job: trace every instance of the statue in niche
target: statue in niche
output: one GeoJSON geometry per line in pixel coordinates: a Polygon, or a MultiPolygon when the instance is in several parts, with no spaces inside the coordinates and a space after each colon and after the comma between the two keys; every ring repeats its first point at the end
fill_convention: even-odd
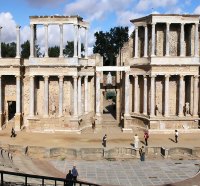
{"type": "Polygon", "coordinates": [[[52,116],[55,116],[56,112],[56,108],[54,100],[52,103],[52,116]]]}
{"type": "Polygon", "coordinates": [[[107,76],[107,79],[106,84],[112,84],[112,76],[110,72],[109,72],[107,76]]]}
{"type": "Polygon", "coordinates": [[[189,115],[189,108],[190,110],[189,102],[186,102],[185,105],[185,115],[189,115]]]}
{"type": "Polygon", "coordinates": [[[157,117],[160,113],[159,110],[158,105],[155,106],[156,115],[157,117]]]}

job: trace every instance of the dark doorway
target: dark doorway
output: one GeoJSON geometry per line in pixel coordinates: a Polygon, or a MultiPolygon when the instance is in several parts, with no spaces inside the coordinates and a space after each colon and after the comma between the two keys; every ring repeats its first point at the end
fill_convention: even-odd
{"type": "Polygon", "coordinates": [[[10,120],[14,118],[16,111],[16,101],[8,101],[8,120],[10,120]]]}

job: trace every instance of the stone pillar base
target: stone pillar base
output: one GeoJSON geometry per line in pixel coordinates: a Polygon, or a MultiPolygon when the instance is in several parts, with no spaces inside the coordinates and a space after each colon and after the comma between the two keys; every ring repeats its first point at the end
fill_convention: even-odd
{"type": "Polygon", "coordinates": [[[132,127],[131,129],[129,122],[130,124],[130,120],[129,115],[125,115],[124,113],[123,122],[123,126],[122,131],[126,133],[132,133],[132,127]]]}
{"type": "Polygon", "coordinates": [[[73,130],[79,130],[79,122],[80,122],[78,118],[78,116],[75,116],[71,118],[70,121],[70,129],[73,130]]]}
{"type": "Polygon", "coordinates": [[[97,115],[96,113],[95,120],[95,131],[103,130],[102,129],[102,116],[101,115],[97,115]]]}
{"type": "Polygon", "coordinates": [[[15,131],[20,131],[21,127],[21,113],[16,113],[15,116],[15,127],[14,125],[15,131]]]}

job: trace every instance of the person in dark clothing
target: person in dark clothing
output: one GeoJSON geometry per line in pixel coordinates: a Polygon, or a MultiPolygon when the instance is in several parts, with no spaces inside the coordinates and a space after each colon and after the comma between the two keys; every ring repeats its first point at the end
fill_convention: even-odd
{"type": "Polygon", "coordinates": [[[107,137],[107,135],[105,134],[102,140],[102,144],[105,148],[106,147],[107,137]]]}
{"type": "Polygon", "coordinates": [[[11,137],[16,137],[16,134],[14,128],[12,126],[11,135],[10,137],[13,138],[11,137]]]}
{"type": "Polygon", "coordinates": [[[73,186],[73,176],[70,169],[69,172],[66,176],[66,179],[65,186],[73,186]]]}
{"type": "Polygon", "coordinates": [[[149,135],[147,131],[145,131],[144,136],[145,141],[145,145],[148,146],[148,141],[149,135]]]}

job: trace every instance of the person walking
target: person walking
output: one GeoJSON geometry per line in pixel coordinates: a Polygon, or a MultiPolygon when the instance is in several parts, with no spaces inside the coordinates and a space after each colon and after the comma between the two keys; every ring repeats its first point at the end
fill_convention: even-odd
{"type": "Polygon", "coordinates": [[[16,137],[16,133],[15,132],[14,127],[12,127],[11,132],[11,136],[9,137],[13,138],[11,137],[16,137]]]}
{"type": "Polygon", "coordinates": [[[144,136],[145,141],[145,145],[148,146],[148,140],[149,136],[148,131],[145,131],[144,136]]]}
{"type": "Polygon", "coordinates": [[[73,186],[73,176],[70,169],[69,172],[66,176],[66,179],[65,186],[73,186]]]}
{"type": "Polygon", "coordinates": [[[78,175],[79,175],[75,165],[74,165],[72,170],[73,180],[74,181],[74,185],[76,185],[76,183],[78,175]]]}
{"type": "Polygon", "coordinates": [[[178,130],[175,130],[175,143],[178,143],[178,134],[179,136],[178,130]]]}
{"type": "Polygon", "coordinates": [[[107,139],[107,135],[105,134],[102,140],[102,144],[105,148],[106,147],[107,139]]]}
{"type": "Polygon", "coordinates": [[[140,158],[141,161],[145,161],[145,149],[143,145],[139,150],[140,158]]]}
{"type": "Polygon", "coordinates": [[[136,134],[135,133],[134,140],[134,147],[137,148],[139,147],[139,136],[136,134]]]}

